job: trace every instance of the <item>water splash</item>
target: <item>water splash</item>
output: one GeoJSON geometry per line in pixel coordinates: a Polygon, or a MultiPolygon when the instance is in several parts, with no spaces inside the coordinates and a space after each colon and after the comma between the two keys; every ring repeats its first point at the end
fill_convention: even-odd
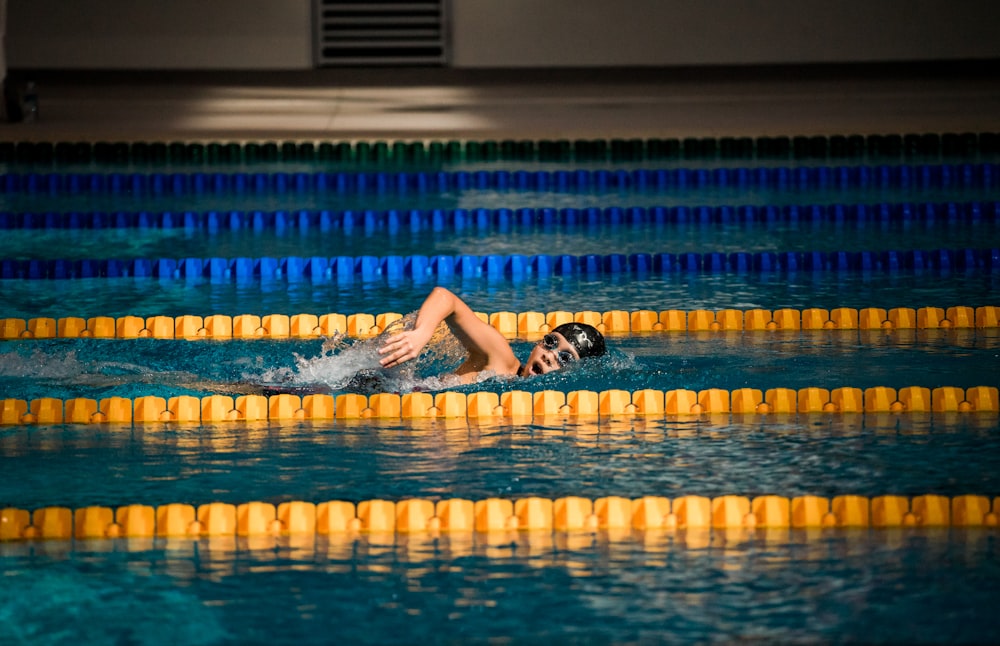
{"type": "MultiPolygon", "coordinates": [[[[439,391],[467,387],[488,382],[488,389],[595,389],[594,383],[607,384],[613,379],[637,379],[643,371],[642,361],[618,348],[599,360],[588,360],[558,373],[527,379],[496,378],[492,373],[481,373],[474,384],[465,384],[453,372],[468,355],[465,349],[444,323],[439,326],[419,357],[389,370],[380,367],[378,349],[388,337],[413,328],[417,313],[412,313],[387,326],[386,331],[371,339],[351,339],[342,334],[326,339],[315,355],[292,353],[280,344],[259,349],[238,343],[186,345],[171,349],[165,344],[143,346],[138,340],[127,345],[82,344],[78,349],[64,342],[6,346],[0,354],[0,391],[6,396],[27,399],[43,396],[74,397],[137,396],[150,394],[150,388],[166,397],[175,394],[234,394],[287,392],[352,392],[364,394],[387,392],[439,391]]],[[[514,342],[515,353],[523,355],[527,342],[514,342]]]]}
{"type": "Polygon", "coordinates": [[[367,393],[387,392],[434,391],[457,386],[462,382],[456,375],[450,374],[466,356],[466,350],[444,324],[439,325],[421,354],[415,359],[388,370],[380,365],[378,349],[389,337],[414,327],[417,313],[413,312],[388,325],[384,331],[373,338],[357,340],[338,334],[325,340],[319,355],[308,358],[295,353],[295,366],[272,368],[257,374],[243,374],[244,380],[280,387],[367,393]]]}
{"type": "MultiPolygon", "coordinates": [[[[419,357],[395,368],[385,369],[379,363],[378,349],[388,337],[413,328],[417,315],[413,312],[390,325],[377,337],[360,340],[350,339],[342,334],[326,339],[318,356],[306,357],[296,354],[294,367],[282,367],[259,370],[254,374],[244,373],[245,381],[279,389],[358,393],[436,391],[471,386],[452,373],[467,356],[466,350],[444,323],[439,326],[419,357]]],[[[633,376],[640,374],[642,367],[636,356],[622,349],[611,349],[607,355],[598,359],[589,359],[568,369],[530,378],[519,386],[531,389],[548,388],[593,388],[593,382],[606,383],[609,375],[633,376]]],[[[496,381],[495,386],[502,390],[510,388],[510,377],[498,377],[492,372],[484,371],[477,376],[476,384],[496,381]]]]}

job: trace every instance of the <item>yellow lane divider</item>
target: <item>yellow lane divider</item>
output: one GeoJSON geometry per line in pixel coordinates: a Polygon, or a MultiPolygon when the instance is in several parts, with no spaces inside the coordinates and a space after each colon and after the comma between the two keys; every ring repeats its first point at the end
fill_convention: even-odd
{"type": "Polygon", "coordinates": [[[655,390],[555,391],[463,392],[350,394],[318,394],[301,396],[292,394],[231,396],[227,395],[122,398],[40,398],[29,401],[11,398],[0,400],[0,425],[79,423],[240,422],[295,420],[464,418],[471,420],[505,419],[524,420],[567,417],[606,418],[621,416],[665,417],[710,414],[876,413],[1000,413],[998,387],[980,386],[970,388],[909,386],[898,389],[887,387],[824,389],[819,387],[758,389],[655,390]]]}
{"type": "MultiPolygon", "coordinates": [[[[779,331],[854,329],[955,329],[1000,327],[1000,306],[893,308],[839,308],[721,310],[642,310],[524,312],[476,313],[509,338],[542,334],[567,321],[589,323],[605,333],[615,335],[668,331],[721,331],[764,330],[779,331]]],[[[332,314],[305,314],[239,315],[122,317],[0,318],[0,339],[84,338],[237,339],[264,338],[311,338],[341,334],[361,338],[376,336],[401,317],[400,313],[364,314],[332,314]]]]}
{"type": "Polygon", "coordinates": [[[181,537],[307,534],[452,532],[646,530],[701,530],[745,528],[950,527],[998,527],[1000,499],[977,495],[948,496],[929,494],[911,497],[895,495],[873,496],[843,495],[830,498],[808,495],[789,498],[775,495],[752,497],[727,495],[711,498],[691,494],[674,498],[651,496],[634,498],[611,496],[592,499],[572,496],[555,499],[532,497],[517,499],[491,498],[474,501],[458,498],[434,501],[425,499],[308,502],[294,501],[275,505],[267,502],[190,504],[172,503],[156,507],[139,504],[112,507],[94,506],[73,509],[54,505],[30,511],[18,508],[0,508],[0,540],[138,537],[181,537]]]}

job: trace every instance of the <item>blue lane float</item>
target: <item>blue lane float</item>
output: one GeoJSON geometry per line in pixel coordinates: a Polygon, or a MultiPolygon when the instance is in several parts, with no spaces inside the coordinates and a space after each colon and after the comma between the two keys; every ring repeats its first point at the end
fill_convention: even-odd
{"type": "Polygon", "coordinates": [[[975,248],[895,251],[858,251],[806,252],[662,253],[562,255],[495,255],[375,256],[226,258],[82,259],[28,260],[0,259],[0,279],[21,280],[104,278],[141,278],[249,282],[277,280],[324,282],[367,282],[387,280],[427,280],[450,281],[454,279],[521,280],[556,276],[585,277],[624,275],[640,277],[675,273],[860,272],[1000,272],[1000,248],[975,248]]]}
{"type": "Polygon", "coordinates": [[[315,193],[352,194],[408,194],[483,191],[558,192],[661,191],[730,187],[747,188],[841,190],[874,189],[910,189],[915,190],[989,188],[996,186],[1000,165],[992,163],[965,163],[961,164],[872,165],[757,168],[594,170],[564,171],[447,171],[427,172],[213,173],[84,173],[5,173],[0,176],[0,193],[13,194],[79,195],[83,194],[180,195],[205,195],[315,193]]]}
{"type": "Polygon", "coordinates": [[[467,230],[499,231],[606,226],[610,227],[649,224],[729,224],[823,222],[853,223],[859,225],[903,221],[937,222],[997,220],[1000,216],[1000,201],[944,202],[762,206],[745,205],[564,208],[389,210],[334,211],[330,210],[194,212],[0,212],[0,230],[83,229],[184,229],[210,232],[224,230],[316,230],[322,232],[338,231],[344,233],[447,231],[459,232],[467,230]]]}

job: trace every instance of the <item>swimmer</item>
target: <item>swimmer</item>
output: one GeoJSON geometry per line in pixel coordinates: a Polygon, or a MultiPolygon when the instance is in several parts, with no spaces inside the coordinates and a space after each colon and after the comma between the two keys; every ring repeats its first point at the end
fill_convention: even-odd
{"type": "Polygon", "coordinates": [[[464,384],[477,381],[482,372],[500,376],[526,376],[540,375],[559,370],[583,358],[602,356],[606,351],[604,338],[595,327],[580,323],[567,323],[556,327],[539,341],[523,363],[518,360],[508,342],[498,330],[483,321],[457,296],[443,287],[435,287],[419,309],[413,329],[390,336],[378,349],[382,368],[393,368],[418,357],[431,338],[439,324],[443,321],[468,352],[468,358],[454,371],[464,384]]]}

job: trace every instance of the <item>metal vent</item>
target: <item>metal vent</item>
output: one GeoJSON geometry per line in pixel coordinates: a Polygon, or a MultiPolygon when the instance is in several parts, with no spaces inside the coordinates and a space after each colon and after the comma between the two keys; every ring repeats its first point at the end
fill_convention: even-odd
{"type": "Polygon", "coordinates": [[[316,57],[318,66],[359,65],[440,65],[446,62],[445,0],[315,0],[316,57]]]}

